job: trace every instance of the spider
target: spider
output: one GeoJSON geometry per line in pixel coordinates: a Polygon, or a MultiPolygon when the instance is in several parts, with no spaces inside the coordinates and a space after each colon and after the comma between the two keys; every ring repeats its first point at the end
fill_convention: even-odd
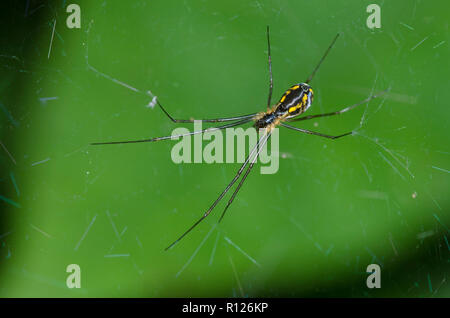
{"type": "Polygon", "coordinates": [[[286,122],[293,122],[307,120],[320,117],[332,116],[341,114],[384,94],[388,89],[372,95],[366,99],[357,103],[337,111],[320,114],[297,117],[302,114],[311,106],[314,96],[313,90],[309,84],[339,37],[339,32],[334,38],[329,46],[310,75],[304,83],[299,83],[292,86],[286,91],[275,105],[271,106],[273,86],[269,25],[266,32],[267,35],[269,78],[269,91],[267,103],[267,111],[233,117],[210,119],[176,119],[170,115],[157,99],[157,103],[160,108],[171,121],[175,123],[191,123],[198,121],[205,123],[232,122],[227,124],[215,127],[211,127],[204,129],[183,134],[159,137],[147,139],[107,142],[92,143],[91,145],[138,143],[151,142],[176,138],[239,126],[253,121],[253,127],[262,130],[262,135],[250,152],[232,180],[213,203],[199,219],[171,244],[164,250],[169,250],[190,232],[211,213],[216,206],[223,198],[242,175],[241,179],[224,209],[219,219],[220,222],[242,186],[248,175],[252,169],[262,149],[269,139],[274,128],[280,126],[303,133],[314,135],[334,140],[348,135],[352,134],[352,131],[340,135],[334,136],[324,134],[300,128],[286,124],[286,122]]]}

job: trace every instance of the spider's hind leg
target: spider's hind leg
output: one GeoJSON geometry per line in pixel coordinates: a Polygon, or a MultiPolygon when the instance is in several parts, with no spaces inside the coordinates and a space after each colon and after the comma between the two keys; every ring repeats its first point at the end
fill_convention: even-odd
{"type": "Polygon", "coordinates": [[[164,113],[172,122],[177,123],[193,123],[194,121],[198,121],[206,123],[219,122],[223,122],[240,120],[245,119],[250,119],[256,115],[256,113],[245,115],[233,117],[229,117],[210,119],[176,119],[170,115],[157,99],[158,106],[160,107],[160,108],[164,113]]]}
{"type": "Polygon", "coordinates": [[[297,131],[308,134],[315,135],[326,138],[331,139],[337,139],[351,134],[354,132],[348,132],[340,135],[334,136],[324,134],[308,130],[292,126],[282,123],[281,122],[281,126],[297,131]]]}
{"type": "Polygon", "coordinates": [[[269,91],[267,107],[267,111],[269,111],[270,110],[272,93],[273,89],[273,85],[272,66],[271,58],[270,39],[269,26],[267,26],[267,34],[268,52],[268,58],[269,74],[270,78],[269,87],[269,91]]]}

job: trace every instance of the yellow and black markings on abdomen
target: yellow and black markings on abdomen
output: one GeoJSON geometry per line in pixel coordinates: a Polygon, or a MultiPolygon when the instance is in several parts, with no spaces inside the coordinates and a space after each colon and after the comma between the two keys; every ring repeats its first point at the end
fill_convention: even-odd
{"type": "Polygon", "coordinates": [[[308,84],[301,83],[293,86],[284,93],[277,104],[270,110],[268,112],[262,113],[256,118],[255,127],[260,128],[268,127],[270,125],[277,124],[283,120],[303,113],[311,104],[313,96],[313,92],[308,84]]]}

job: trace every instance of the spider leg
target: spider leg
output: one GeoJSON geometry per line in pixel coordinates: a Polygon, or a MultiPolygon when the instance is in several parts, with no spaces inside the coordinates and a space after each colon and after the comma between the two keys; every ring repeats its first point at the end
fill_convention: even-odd
{"type": "Polygon", "coordinates": [[[253,159],[250,164],[243,176],[237,187],[233,193],[232,196],[228,202],[219,220],[219,222],[221,222],[228,208],[234,200],[236,196],[243,184],[251,170],[255,163],[257,158],[268,140],[270,138],[270,134],[269,132],[266,139],[262,142],[258,151],[253,159]]]}
{"type": "Polygon", "coordinates": [[[364,100],[347,107],[344,108],[338,111],[333,112],[314,115],[304,116],[304,117],[288,120],[289,122],[293,122],[298,121],[307,120],[320,117],[324,117],[329,116],[338,115],[351,110],[362,104],[364,104],[375,98],[376,98],[386,93],[391,89],[389,88],[387,89],[379,92],[369,97],[364,100]]]}
{"type": "Polygon", "coordinates": [[[251,121],[253,119],[251,118],[249,119],[245,119],[232,123],[216,127],[211,127],[200,130],[182,134],[169,136],[157,137],[148,139],[134,140],[123,141],[103,142],[91,143],[91,145],[98,145],[117,144],[136,143],[153,142],[162,140],[173,139],[181,137],[204,133],[228,128],[245,124],[251,121]]]}
{"type": "Polygon", "coordinates": [[[165,249],[167,251],[177,243],[184,237],[192,230],[211,213],[211,212],[222,199],[227,192],[228,192],[231,187],[237,180],[240,176],[254,154],[267,135],[263,135],[256,144],[251,151],[233,179],[222,192],[219,196],[208,209],[198,221],[197,221],[186,231],[176,240],[165,249]]]}
{"type": "Polygon", "coordinates": [[[220,122],[233,121],[243,119],[248,119],[254,117],[257,113],[233,117],[218,118],[212,119],[176,119],[171,116],[161,104],[157,99],[157,102],[160,108],[164,113],[172,122],[177,123],[193,123],[194,121],[209,122],[220,122]]]}
{"type": "Polygon", "coordinates": [[[281,126],[297,131],[308,134],[315,135],[331,139],[335,139],[349,135],[353,133],[354,132],[348,132],[344,134],[336,136],[333,136],[320,133],[304,129],[296,127],[291,126],[280,122],[281,126]]]}
{"type": "Polygon", "coordinates": [[[335,37],[332,42],[328,48],[325,52],[324,54],[315,68],[311,74],[305,82],[306,83],[308,84],[313,78],[315,74],[319,68],[320,66],[327,56],[329,52],[334,45],[336,41],[340,34],[338,33],[335,37]]]}
{"type": "Polygon", "coordinates": [[[268,99],[267,108],[268,112],[270,110],[272,93],[273,89],[273,85],[272,66],[271,58],[270,41],[269,26],[267,26],[267,34],[268,52],[268,57],[269,73],[270,77],[269,88],[269,92],[268,99]]]}

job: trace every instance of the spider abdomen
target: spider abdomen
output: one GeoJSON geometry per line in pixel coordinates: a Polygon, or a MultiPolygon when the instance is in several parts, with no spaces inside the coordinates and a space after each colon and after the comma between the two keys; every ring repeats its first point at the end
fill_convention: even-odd
{"type": "Polygon", "coordinates": [[[313,92],[308,84],[300,83],[288,89],[282,96],[277,104],[270,110],[268,112],[262,113],[257,117],[254,126],[258,129],[271,126],[275,126],[285,119],[297,116],[304,112],[310,107],[313,97],[313,92]]]}
{"type": "Polygon", "coordinates": [[[286,118],[290,118],[298,115],[302,113],[307,110],[310,106],[312,102],[313,96],[313,92],[311,88],[308,84],[300,83],[293,86],[286,91],[280,99],[279,103],[275,112],[276,114],[285,116],[286,118]]]}

